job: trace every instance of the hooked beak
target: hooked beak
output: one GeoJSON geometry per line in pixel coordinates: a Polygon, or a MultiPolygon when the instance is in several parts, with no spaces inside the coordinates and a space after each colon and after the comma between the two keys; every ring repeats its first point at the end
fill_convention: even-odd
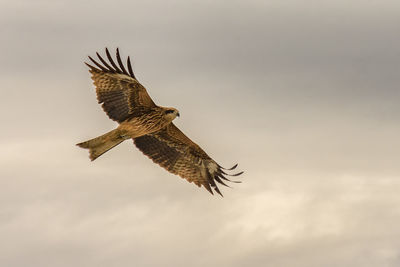
{"type": "Polygon", "coordinates": [[[180,113],[178,111],[177,116],[178,117],[180,117],[180,113]]]}

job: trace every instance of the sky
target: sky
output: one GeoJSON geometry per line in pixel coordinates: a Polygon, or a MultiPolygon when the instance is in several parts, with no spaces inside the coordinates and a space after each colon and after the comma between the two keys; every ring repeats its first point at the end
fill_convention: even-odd
{"type": "Polygon", "coordinates": [[[338,266],[393,267],[400,265],[400,89],[400,2],[387,0],[287,1],[102,1],[0,0],[0,69],[1,91],[0,120],[2,124],[0,136],[0,265],[12,267],[27,266],[175,266],[334,267],[338,266]],[[245,173],[239,177],[243,183],[221,188],[224,197],[210,195],[207,191],[165,171],[143,155],[128,140],[91,163],[86,152],[74,144],[98,136],[116,127],[97,103],[94,89],[84,61],[98,51],[103,55],[105,46],[114,51],[118,46],[123,57],[132,56],[134,73],[158,105],[177,107],[181,115],[174,123],[220,164],[228,167],[236,163],[245,173]]]}

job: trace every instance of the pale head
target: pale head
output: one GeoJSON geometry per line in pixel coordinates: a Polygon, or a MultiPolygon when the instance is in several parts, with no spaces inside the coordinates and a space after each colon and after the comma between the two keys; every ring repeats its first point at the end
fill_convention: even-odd
{"type": "Polygon", "coordinates": [[[169,108],[163,108],[164,110],[164,117],[167,121],[171,121],[175,119],[175,118],[180,116],[179,111],[177,109],[168,107],[169,108]]]}

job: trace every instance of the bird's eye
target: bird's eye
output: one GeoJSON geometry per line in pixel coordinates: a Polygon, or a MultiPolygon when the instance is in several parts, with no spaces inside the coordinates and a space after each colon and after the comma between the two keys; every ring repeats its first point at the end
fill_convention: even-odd
{"type": "Polygon", "coordinates": [[[166,114],[174,113],[174,110],[166,110],[165,113],[166,114]]]}

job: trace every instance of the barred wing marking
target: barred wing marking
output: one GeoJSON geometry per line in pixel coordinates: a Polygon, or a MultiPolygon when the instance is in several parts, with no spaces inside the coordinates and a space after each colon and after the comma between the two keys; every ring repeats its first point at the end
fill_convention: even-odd
{"type": "Polygon", "coordinates": [[[98,102],[102,104],[103,109],[109,117],[111,119],[120,123],[132,116],[134,116],[135,108],[140,107],[155,107],[155,104],[148,94],[145,88],[137,81],[133,72],[129,56],[127,59],[127,70],[124,65],[123,65],[118,48],[116,51],[118,66],[114,61],[106,47],[106,53],[109,63],[105,60],[96,52],[97,56],[102,64],[99,63],[91,57],[88,58],[93,62],[95,66],[85,63],[89,67],[93,82],[96,87],[96,91],[98,102]]]}
{"type": "MultiPolygon", "coordinates": [[[[227,186],[223,181],[237,182],[239,181],[232,181],[223,175],[238,176],[244,172],[240,172],[232,175],[224,172],[225,169],[219,165],[204,152],[197,144],[192,141],[185,135],[172,123],[165,128],[155,133],[133,139],[135,144],[142,152],[156,163],[170,172],[178,175],[190,182],[194,182],[198,186],[204,186],[211,194],[215,191],[222,196],[217,183],[227,186]]],[[[233,170],[237,165],[227,170],[233,170]]]]}

